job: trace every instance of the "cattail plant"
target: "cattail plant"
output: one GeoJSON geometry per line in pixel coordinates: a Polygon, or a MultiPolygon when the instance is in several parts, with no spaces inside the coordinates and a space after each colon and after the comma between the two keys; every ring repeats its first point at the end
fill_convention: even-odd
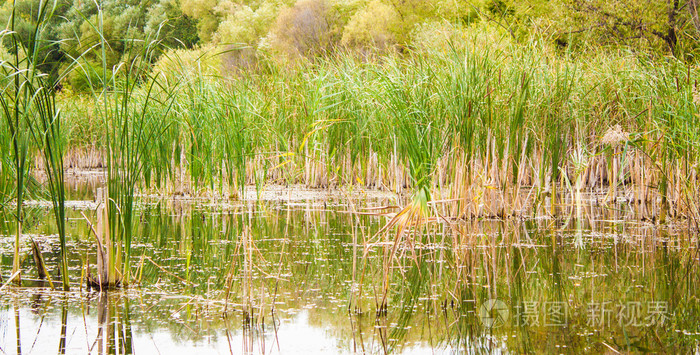
{"type": "Polygon", "coordinates": [[[51,20],[56,5],[55,1],[40,1],[30,37],[22,38],[15,30],[15,4],[13,4],[9,30],[2,33],[2,40],[7,36],[15,49],[12,59],[1,63],[0,68],[4,75],[0,97],[0,105],[12,147],[10,150],[12,158],[12,165],[3,162],[2,174],[6,174],[13,169],[15,173],[15,218],[17,222],[13,263],[13,274],[19,272],[19,245],[24,217],[23,204],[29,177],[29,156],[37,148],[42,156],[59,237],[61,256],[61,271],[64,290],[69,290],[68,274],[66,254],[65,201],[63,166],[64,141],[61,116],[56,107],[55,96],[56,83],[49,80],[48,75],[40,71],[39,64],[46,60],[41,56],[45,49],[53,44],[43,39],[47,24],[51,20]]]}
{"type": "MultiPolygon", "coordinates": [[[[106,189],[104,201],[105,219],[102,224],[103,230],[97,232],[105,238],[102,242],[106,250],[106,256],[107,280],[102,279],[97,282],[100,288],[129,284],[131,270],[130,262],[137,188],[143,181],[143,174],[148,151],[166,129],[168,125],[160,122],[159,117],[167,115],[172,106],[174,91],[165,90],[165,94],[160,97],[155,97],[156,88],[161,88],[157,76],[150,73],[150,66],[159,48],[158,38],[148,38],[143,42],[135,38],[125,40],[128,50],[126,59],[112,68],[108,68],[107,59],[108,45],[104,37],[100,36],[98,57],[101,61],[101,72],[86,63],[81,63],[80,58],[76,59],[78,67],[83,70],[89,81],[89,87],[95,100],[101,104],[94,108],[103,121],[105,144],[105,163],[106,189]],[[93,82],[91,78],[98,78],[99,82],[93,82]],[[158,108],[157,112],[150,111],[154,107],[158,108]]],[[[104,33],[102,10],[98,8],[97,23],[90,23],[98,33],[104,33]]],[[[105,270],[98,270],[100,275],[105,270]]]]}
{"type": "MultiPolygon", "coordinates": [[[[18,37],[14,31],[15,23],[15,7],[13,2],[13,8],[10,20],[10,30],[2,31],[2,39],[9,37],[13,47],[17,49],[12,57],[12,61],[2,61],[2,68],[3,74],[2,89],[0,96],[0,104],[6,129],[10,140],[11,163],[5,166],[14,171],[14,194],[16,206],[14,213],[16,224],[12,271],[13,275],[19,273],[20,261],[19,257],[20,240],[24,218],[23,207],[24,196],[26,187],[25,183],[27,178],[29,168],[28,159],[30,141],[27,115],[31,109],[31,97],[25,85],[27,77],[21,75],[27,63],[21,56],[26,54],[20,52],[19,48],[18,37]]],[[[16,275],[16,283],[21,284],[20,275],[16,275]]]]}

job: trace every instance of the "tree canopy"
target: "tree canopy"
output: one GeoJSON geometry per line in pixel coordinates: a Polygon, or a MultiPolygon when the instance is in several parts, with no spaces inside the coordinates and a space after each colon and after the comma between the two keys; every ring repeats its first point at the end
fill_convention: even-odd
{"type": "MultiPolygon", "coordinates": [[[[108,63],[112,65],[124,59],[127,51],[126,40],[142,40],[158,38],[165,47],[173,49],[189,49],[203,45],[228,45],[231,49],[228,62],[235,66],[245,66],[262,54],[287,58],[312,58],[343,50],[364,54],[375,51],[401,51],[414,46],[432,28],[448,25],[455,29],[477,26],[490,26],[517,41],[524,41],[535,36],[551,42],[553,46],[573,50],[605,46],[625,47],[658,55],[673,55],[685,61],[695,61],[700,27],[696,0],[473,0],[155,0],[54,0],[54,14],[41,39],[45,58],[41,69],[53,75],[75,58],[90,58],[100,35],[99,19],[101,13],[101,33],[108,42],[108,63]]],[[[17,0],[5,2],[0,8],[0,17],[8,29],[13,12],[15,17],[15,30],[23,37],[31,38],[32,16],[43,0],[17,0]]],[[[14,53],[11,43],[3,41],[0,53],[14,53]]]]}

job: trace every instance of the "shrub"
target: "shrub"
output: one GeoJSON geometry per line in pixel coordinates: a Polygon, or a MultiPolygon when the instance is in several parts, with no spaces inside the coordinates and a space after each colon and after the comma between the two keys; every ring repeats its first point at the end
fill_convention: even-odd
{"type": "Polygon", "coordinates": [[[342,44],[350,47],[359,48],[373,48],[384,49],[396,43],[395,32],[400,23],[399,15],[393,7],[385,4],[377,0],[373,0],[364,8],[360,10],[353,16],[345,27],[342,38],[342,44]]]}
{"type": "Polygon", "coordinates": [[[308,57],[324,53],[330,49],[333,42],[328,4],[323,0],[306,0],[298,2],[292,7],[283,9],[280,13],[272,29],[270,37],[272,48],[291,57],[301,56],[308,57]]]}

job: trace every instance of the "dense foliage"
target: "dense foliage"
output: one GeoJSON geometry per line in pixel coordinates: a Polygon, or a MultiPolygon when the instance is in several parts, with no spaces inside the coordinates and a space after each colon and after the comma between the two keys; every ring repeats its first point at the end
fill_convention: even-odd
{"type": "MultiPolygon", "coordinates": [[[[696,0],[587,0],[583,1],[503,0],[257,0],[170,0],[86,1],[56,0],[55,13],[42,35],[44,42],[41,69],[56,78],[60,71],[80,56],[91,58],[93,63],[97,62],[96,45],[100,39],[95,24],[99,23],[98,9],[102,10],[102,34],[108,42],[107,64],[111,66],[123,60],[128,56],[124,39],[160,38],[165,47],[190,49],[196,46],[223,45],[229,48],[223,62],[225,70],[246,69],[258,62],[261,57],[285,60],[323,56],[340,51],[351,51],[363,56],[391,51],[402,52],[430,41],[435,32],[446,29],[457,32],[476,26],[487,26],[497,29],[517,41],[526,42],[536,37],[562,49],[584,51],[604,45],[622,46],[659,55],[671,54],[686,61],[694,61],[700,25],[696,0]]],[[[17,13],[15,29],[22,37],[30,38],[31,20],[42,0],[5,1],[0,10],[0,18],[8,27],[13,8],[17,13]]],[[[69,82],[79,91],[87,87],[84,70],[71,73],[69,82]]],[[[14,50],[10,43],[3,43],[0,53],[11,54],[14,50]]]]}

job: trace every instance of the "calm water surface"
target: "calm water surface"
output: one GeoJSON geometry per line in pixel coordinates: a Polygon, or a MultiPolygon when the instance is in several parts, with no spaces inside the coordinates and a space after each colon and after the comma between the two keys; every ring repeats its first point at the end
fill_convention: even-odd
{"type": "MultiPolygon", "coordinates": [[[[95,265],[94,245],[78,209],[69,212],[71,277],[75,285],[70,293],[54,291],[41,282],[25,281],[25,288],[5,287],[0,293],[0,354],[86,353],[99,354],[343,354],[600,353],[633,352],[700,353],[700,285],[697,240],[680,226],[662,226],[632,221],[630,206],[587,207],[575,214],[564,207],[559,218],[534,218],[507,220],[445,221],[434,224],[420,237],[405,239],[397,245],[395,258],[388,258],[396,234],[377,236],[387,217],[346,213],[353,208],[397,204],[393,200],[359,199],[351,201],[333,198],[320,200],[248,202],[231,205],[215,204],[205,201],[147,200],[140,209],[132,264],[141,283],[122,291],[105,293],[89,292],[79,286],[86,265],[95,265]],[[388,278],[388,312],[376,312],[384,290],[384,277],[388,278]],[[251,236],[247,249],[243,236],[251,236]]],[[[48,209],[32,206],[25,231],[40,243],[53,279],[58,280],[58,246],[48,209]]],[[[1,275],[10,275],[13,236],[0,237],[1,275]]],[[[23,270],[25,279],[36,278],[29,246],[25,237],[23,270]]]]}

